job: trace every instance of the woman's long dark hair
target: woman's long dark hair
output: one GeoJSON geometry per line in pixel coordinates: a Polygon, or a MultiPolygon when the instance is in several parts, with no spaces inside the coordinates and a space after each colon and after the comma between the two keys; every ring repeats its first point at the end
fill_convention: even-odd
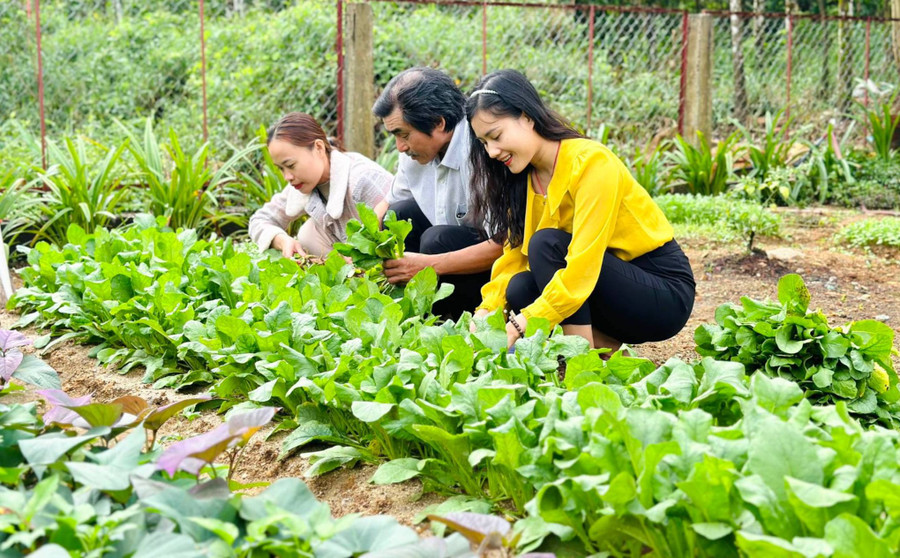
{"type": "Polygon", "coordinates": [[[469,96],[466,107],[470,130],[470,161],[472,166],[471,187],[473,203],[477,214],[487,216],[494,233],[508,234],[507,240],[513,248],[523,244],[527,191],[527,177],[532,168],[530,164],[520,173],[514,174],[499,161],[491,158],[471,128],[471,120],[477,111],[488,111],[492,116],[517,118],[524,114],[533,120],[535,132],[544,139],[559,140],[584,137],[560,116],[545,105],[534,87],[524,75],[514,70],[507,69],[497,71],[484,76],[472,92],[483,91],[469,96]]]}

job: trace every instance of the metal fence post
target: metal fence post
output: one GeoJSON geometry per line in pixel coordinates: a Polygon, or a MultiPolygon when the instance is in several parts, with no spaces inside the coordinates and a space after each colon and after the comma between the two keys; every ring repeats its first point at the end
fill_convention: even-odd
{"type": "Polygon", "coordinates": [[[485,0],[482,5],[482,73],[483,75],[487,73],[487,23],[488,19],[487,12],[487,0],[485,0]]]}
{"type": "Polygon", "coordinates": [[[348,150],[357,152],[374,159],[374,128],[375,122],[371,107],[375,97],[374,92],[373,20],[372,6],[367,3],[352,3],[347,5],[347,45],[345,73],[346,83],[346,100],[344,104],[348,113],[345,123],[345,144],[348,150]]]}
{"type": "Polygon", "coordinates": [[[208,141],[207,87],[206,70],[205,25],[204,27],[205,15],[205,5],[204,0],[199,0],[200,36],[201,60],[202,96],[202,130],[204,143],[208,141]]]}
{"type": "Polygon", "coordinates": [[[705,13],[689,15],[689,35],[684,80],[684,94],[683,137],[694,146],[698,144],[697,131],[701,132],[709,140],[712,128],[712,62],[713,40],[712,15],[705,13]]]}
{"type": "Polygon", "coordinates": [[[343,39],[343,0],[336,0],[336,33],[335,48],[337,57],[336,94],[337,98],[336,117],[336,135],[341,142],[345,140],[344,125],[344,62],[343,39]]]}
{"type": "Polygon", "coordinates": [[[680,79],[678,119],[678,130],[680,134],[684,135],[684,121],[686,90],[687,58],[687,52],[689,41],[689,14],[685,10],[682,15],[682,39],[680,79]]]}
{"type": "Polygon", "coordinates": [[[592,84],[593,78],[594,47],[595,25],[594,19],[596,6],[592,4],[589,10],[589,35],[588,58],[588,73],[587,96],[587,131],[590,132],[592,121],[593,90],[592,84]]]}
{"type": "MultiPolygon", "coordinates": [[[[870,72],[870,53],[871,31],[871,18],[867,18],[865,30],[865,58],[864,81],[864,110],[869,111],[869,89],[868,84],[870,72]]],[[[868,137],[868,118],[863,118],[863,133],[864,137],[868,137]]]]}
{"type": "Polygon", "coordinates": [[[786,123],[790,120],[791,93],[792,71],[793,25],[793,17],[790,13],[786,20],[787,39],[786,54],[786,95],[785,118],[786,123]]]}
{"type": "Polygon", "coordinates": [[[40,7],[40,0],[35,0],[35,15],[36,35],[37,57],[37,78],[39,105],[40,128],[42,161],[42,168],[46,170],[47,166],[46,145],[46,127],[44,99],[44,86],[42,60],[41,26],[40,7]]]}

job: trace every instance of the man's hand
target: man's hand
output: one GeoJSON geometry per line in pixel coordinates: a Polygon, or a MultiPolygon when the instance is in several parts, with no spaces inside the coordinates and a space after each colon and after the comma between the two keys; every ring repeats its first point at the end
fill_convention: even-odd
{"type": "Polygon", "coordinates": [[[406,283],[412,279],[418,272],[427,267],[430,267],[432,259],[430,255],[412,252],[406,252],[402,258],[385,260],[383,267],[385,276],[391,284],[406,283]]]}
{"type": "Polygon", "coordinates": [[[272,247],[281,251],[285,258],[293,258],[293,254],[299,254],[304,257],[308,256],[305,251],[304,251],[300,242],[294,238],[286,234],[279,234],[272,240],[272,247]]]}

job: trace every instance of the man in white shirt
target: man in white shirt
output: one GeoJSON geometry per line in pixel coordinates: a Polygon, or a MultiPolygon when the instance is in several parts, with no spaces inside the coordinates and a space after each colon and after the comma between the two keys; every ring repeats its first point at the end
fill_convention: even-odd
{"type": "Polygon", "coordinates": [[[389,82],[373,107],[374,113],[394,137],[400,154],[398,169],[386,201],[376,209],[381,217],[390,208],[401,219],[410,219],[414,226],[406,241],[407,250],[403,258],[384,262],[385,273],[391,283],[405,283],[424,267],[432,267],[443,282],[454,284],[454,295],[435,304],[434,313],[457,319],[464,310],[474,311],[481,299],[480,288],[489,280],[492,263],[502,254],[502,246],[486,232],[484,218],[470,212],[469,190],[471,171],[469,160],[470,141],[468,124],[465,118],[465,97],[450,77],[433,68],[417,67],[403,71],[389,82]]]}

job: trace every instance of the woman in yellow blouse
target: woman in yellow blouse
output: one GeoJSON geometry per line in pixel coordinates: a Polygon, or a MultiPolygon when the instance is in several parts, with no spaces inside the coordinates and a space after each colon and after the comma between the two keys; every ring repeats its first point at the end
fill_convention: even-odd
{"type": "Polygon", "coordinates": [[[510,347],[523,335],[529,318],[545,318],[553,325],[562,324],[564,333],[586,337],[595,347],[618,348],[623,341],[631,344],[670,338],[683,328],[693,308],[695,285],[689,261],[673,237],[673,230],[663,213],[615,155],[601,143],[583,137],[544,104],[530,81],[515,70],[503,70],[484,76],[466,103],[473,144],[470,155],[476,208],[490,217],[496,229],[509,231],[503,254],[493,265],[491,281],[484,286],[477,317],[499,309],[510,311],[507,329],[510,347]]]}

